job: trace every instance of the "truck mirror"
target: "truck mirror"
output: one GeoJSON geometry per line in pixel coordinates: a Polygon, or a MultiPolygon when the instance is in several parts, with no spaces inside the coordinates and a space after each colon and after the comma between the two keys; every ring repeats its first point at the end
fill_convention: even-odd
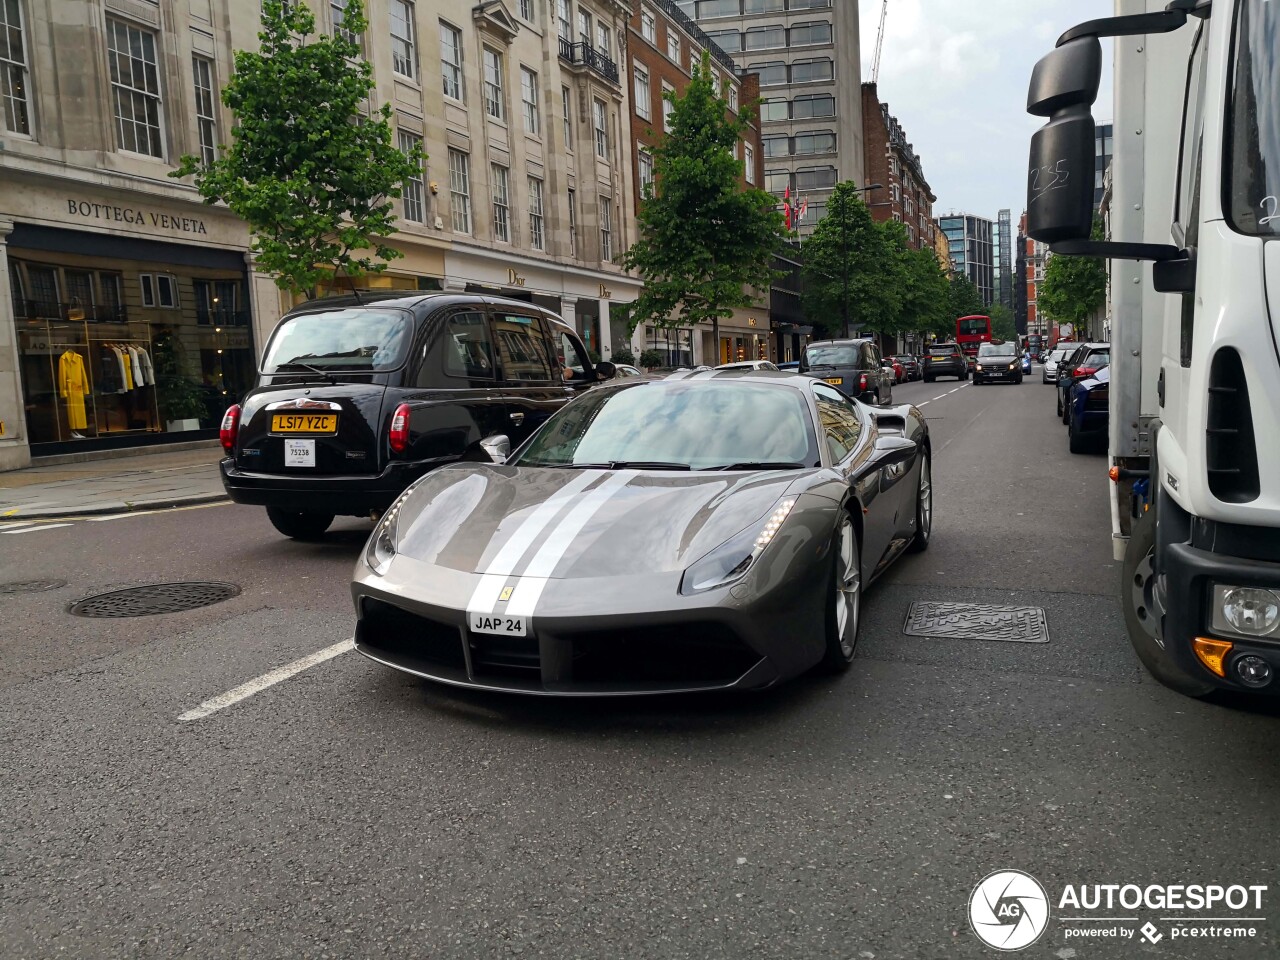
{"type": "Polygon", "coordinates": [[[1101,50],[1097,37],[1083,37],[1063,43],[1039,61],[1034,70],[1028,93],[1028,113],[1049,118],[1049,122],[1033,135],[1029,160],[1027,204],[1028,236],[1049,244],[1067,240],[1089,240],[1093,220],[1095,125],[1089,109],[1097,95],[1101,72],[1101,50]]]}

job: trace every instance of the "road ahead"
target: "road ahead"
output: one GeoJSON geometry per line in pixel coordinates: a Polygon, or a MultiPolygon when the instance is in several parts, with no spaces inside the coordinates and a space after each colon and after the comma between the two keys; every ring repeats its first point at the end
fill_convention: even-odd
{"type": "MultiPolygon", "coordinates": [[[[347,578],[370,524],[341,521],[321,546],[282,540],[256,508],[220,506],[0,533],[0,582],[65,579],[62,589],[4,596],[0,699],[6,730],[0,777],[6,841],[0,867],[0,952],[6,957],[492,957],[991,957],[968,928],[967,901],[976,882],[995,869],[1025,869],[1052,890],[1079,883],[1275,883],[1280,782],[1274,760],[1276,717],[1253,707],[1192,702],[1154,684],[1129,650],[1116,604],[1102,457],[1071,457],[1038,372],[1021,386],[975,386],[945,381],[898,386],[895,399],[921,403],[934,435],[936,514],[931,549],[901,562],[869,592],[860,658],[844,677],[809,677],[764,695],[615,702],[537,700],[445,690],[342,653],[198,720],[177,719],[200,703],[351,636],[347,578]],[[1043,606],[1052,641],[1036,644],[909,638],[901,632],[908,606],[917,599],[1043,606]],[[173,580],[234,581],[241,595],[205,610],[137,619],[89,620],[67,615],[68,602],[119,586],[173,580]]],[[[1227,956],[1221,943],[1073,941],[1057,910],[1048,931],[1026,956],[1227,956]]],[[[1231,945],[1231,957],[1275,956],[1280,918],[1263,921],[1258,938],[1231,945]]]]}

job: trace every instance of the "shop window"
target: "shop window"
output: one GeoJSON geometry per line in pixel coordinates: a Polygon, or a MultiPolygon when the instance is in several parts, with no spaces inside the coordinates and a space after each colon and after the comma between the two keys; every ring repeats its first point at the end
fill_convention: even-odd
{"type": "Polygon", "coordinates": [[[168,309],[175,309],[179,307],[179,299],[177,278],[169,274],[140,274],[139,278],[142,297],[142,303],[144,307],[158,307],[168,309]]]}

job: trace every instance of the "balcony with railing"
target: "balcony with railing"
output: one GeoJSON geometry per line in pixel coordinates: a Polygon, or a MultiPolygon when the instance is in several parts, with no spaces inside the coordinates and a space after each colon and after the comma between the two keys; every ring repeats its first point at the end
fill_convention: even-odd
{"type": "Polygon", "coordinates": [[[198,325],[210,325],[218,327],[247,327],[250,323],[251,318],[249,310],[240,311],[218,308],[210,309],[198,305],[196,316],[198,325]]]}
{"type": "Polygon", "coordinates": [[[559,55],[561,59],[575,66],[584,66],[615,85],[619,84],[619,71],[616,63],[587,43],[572,43],[564,37],[559,37],[559,55]]]}
{"type": "Polygon", "coordinates": [[[704,49],[723,67],[731,73],[735,73],[739,71],[732,58],[720,47],[676,4],[675,0],[652,0],[656,5],[689,36],[704,49]]]}
{"type": "Polygon", "coordinates": [[[68,303],[36,299],[14,299],[14,307],[16,318],[26,320],[73,321],[124,323],[128,321],[127,308],[123,305],[87,305],[75,300],[68,303]]]}

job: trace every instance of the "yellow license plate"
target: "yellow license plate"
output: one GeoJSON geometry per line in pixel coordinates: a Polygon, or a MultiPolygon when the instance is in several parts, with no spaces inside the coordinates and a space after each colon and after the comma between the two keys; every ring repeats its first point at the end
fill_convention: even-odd
{"type": "Polygon", "coordinates": [[[336,434],[338,414],[273,414],[271,432],[279,434],[336,434]]]}
{"type": "Polygon", "coordinates": [[[841,385],[843,381],[842,378],[826,378],[825,382],[829,384],[837,385],[837,386],[841,385]]]}

